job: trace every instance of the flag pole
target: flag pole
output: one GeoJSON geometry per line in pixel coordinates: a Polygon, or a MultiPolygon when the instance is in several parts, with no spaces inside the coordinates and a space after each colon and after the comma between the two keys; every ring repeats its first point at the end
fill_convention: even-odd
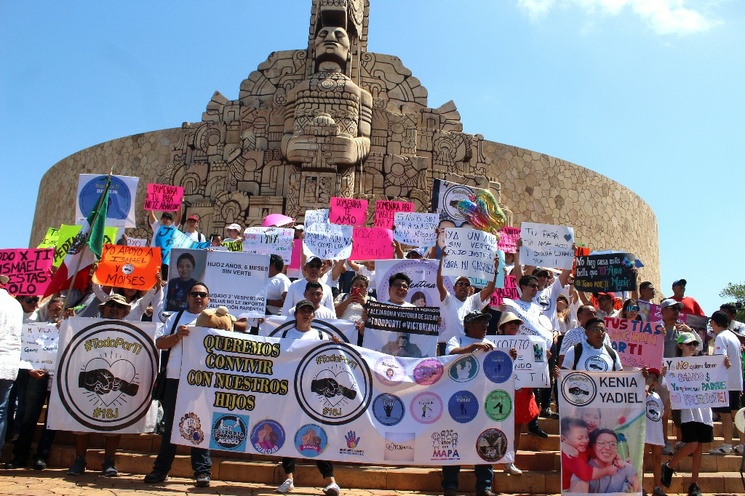
{"type": "Polygon", "coordinates": [[[85,251],[88,247],[88,240],[92,231],[92,227],[95,223],[101,209],[104,196],[109,188],[114,166],[113,164],[107,177],[106,185],[101,195],[100,195],[93,212],[94,214],[92,220],[89,224],[89,231],[81,249],[80,255],[77,260],[76,266],[71,279],[70,285],[66,293],[64,302],[63,303],[63,308],[66,309],[69,301],[70,295],[74,287],[75,282],[85,251]]]}

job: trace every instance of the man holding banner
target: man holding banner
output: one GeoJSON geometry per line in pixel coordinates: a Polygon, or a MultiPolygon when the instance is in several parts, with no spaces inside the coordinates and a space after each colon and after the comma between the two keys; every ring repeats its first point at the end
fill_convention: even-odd
{"type": "Polygon", "coordinates": [[[23,321],[23,310],[19,302],[9,295],[5,288],[9,281],[9,276],[0,274],[0,447],[4,443],[7,425],[6,421],[11,388],[18,374],[20,362],[22,325],[23,321]]]}

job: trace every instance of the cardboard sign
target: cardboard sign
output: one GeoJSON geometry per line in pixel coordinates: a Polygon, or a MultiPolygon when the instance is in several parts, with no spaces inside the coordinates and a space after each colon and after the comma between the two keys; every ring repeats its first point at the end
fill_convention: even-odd
{"type": "Polygon", "coordinates": [[[333,259],[348,259],[352,251],[353,227],[346,225],[315,223],[305,229],[305,235],[303,241],[303,246],[306,257],[316,256],[324,260],[333,259]]]}
{"type": "Polygon", "coordinates": [[[44,237],[44,238],[41,242],[36,248],[55,248],[59,237],[59,229],[49,227],[44,237]]]}
{"type": "Polygon", "coordinates": [[[355,227],[353,231],[353,245],[352,252],[349,258],[352,260],[369,260],[392,259],[394,256],[393,233],[390,229],[374,227],[375,228],[355,227]]]}
{"type": "Polygon", "coordinates": [[[21,337],[21,369],[34,370],[42,370],[54,372],[56,368],[56,362],[58,349],[59,335],[59,331],[56,324],[32,322],[23,324],[23,331],[21,337]]]}
{"type": "Polygon", "coordinates": [[[281,256],[285,264],[290,264],[292,259],[294,236],[294,229],[287,228],[267,227],[248,227],[244,232],[243,251],[248,253],[263,254],[275,254],[281,256]]]}
{"type": "Polygon", "coordinates": [[[704,407],[727,407],[729,403],[729,394],[727,380],[727,369],[724,365],[725,355],[665,358],[664,361],[667,366],[667,373],[665,377],[668,383],[670,392],[671,409],[686,409],[704,407]]]}
{"type": "MultiPolygon", "coordinates": [[[[128,228],[136,228],[135,213],[135,199],[139,177],[121,176],[111,176],[111,182],[109,192],[109,200],[106,225],[128,228]]],[[[80,174],[77,193],[76,214],[77,223],[81,225],[95,207],[105,187],[108,175],[80,174]]]]}
{"type": "Polygon", "coordinates": [[[153,210],[162,211],[169,211],[174,212],[178,210],[182,202],[184,191],[183,187],[170,185],[149,183],[147,187],[147,198],[144,204],[144,210],[149,211],[153,210]]]}
{"type": "Polygon", "coordinates": [[[379,227],[389,229],[393,229],[394,225],[395,212],[414,212],[415,206],[413,202],[406,202],[378,200],[375,205],[374,227],[379,227]]]}
{"type": "Polygon", "coordinates": [[[142,291],[146,291],[153,287],[156,283],[161,264],[161,252],[160,248],[127,246],[106,244],[103,247],[102,256],[97,269],[93,275],[93,281],[99,285],[134,289],[142,291]]]}
{"type": "MultiPolygon", "coordinates": [[[[68,251],[73,245],[75,238],[81,229],[81,225],[66,225],[64,224],[60,227],[58,241],[54,253],[53,267],[59,267],[64,260],[68,251]]],[[[117,227],[111,227],[107,226],[104,231],[104,243],[112,244],[116,242],[118,229],[117,227]]]]}
{"type": "Polygon", "coordinates": [[[424,247],[433,246],[436,242],[437,237],[436,230],[439,223],[439,218],[437,214],[425,213],[414,213],[396,212],[394,218],[395,227],[394,234],[394,239],[400,243],[411,246],[424,247]]]}
{"type": "Polygon", "coordinates": [[[368,204],[367,200],[350,198],[331,197],[329,219],[330,223],[355,226],[364,226],[366,222],[368,204]]]}
{"type": "Polygon", "coordinates": [[[5,288],[11,295],[20,296],[26,296],[43,295],[51,281],[51,269],[55,250],[49,248],[43,249],[6,249],[0,250],[0,273],[10,278],[5,288]]]}
{"type": "Polygon", "coordinates": [[[405,307],[369,300],[365,306],[366,311],[365,330],[363,338],[363,347],[383,353],[395,356],[416,358],[436,355],[440,313],[439,307],[405,307]]]}
{"type": "MultiPolygon", "coordinates": [[[[445,228],[445,249],[446,255],[442,263],[442,274],[448,276],[460,276],[465,275],[470,278],[490,281],[494,280],[495,270],[495,259],[497,255],[497,239],[495,235],[474,229],[466,228],[445,228]]],[[[500,275],[504,276],[504,270],[499,270],[500,275]]],[[[503,256],[499,258],[503,261],[503,256]]]]}
{"type": "Polygon", "coordinates": [[[500,236],[498,242],[498,248],[507,253],[515,253],[517,249],[517,241],[520,237],[521,230],[519,228],[508,226],[506,226],[499,231],[500,236]]]}
{"type": "Polygon", "coordinates": [[[504,299],[516,300],[519,299],[519,294],[517,288],[517,283],[514,275],[507,275],[504,279],[504,287],[495,289],[494,293],[491,296],[489,305],[496,310],[503,303],[504,299]]]}
{"type": "Polygon", "coordinates": [[[634,269],[634,255],[626,253],[609,254],[582,256],[577,258],[574,286],[580,291],[593,292],[604,292],[611,291],[615,292],[632,291],[637,288],[637,278],[634,269]]]}
{"type": "Polygon", "coordinates": [[[572,227],[524,222],[521,225],[521,234],[522,244],[519,256],[520,262],[524,265],[552,268],[571,269],[574,261],[574,233],[572,227]]]}
{"type": "Polygon", "coordinates": [[[210,290],[210,307],[226,306],[232,315],[250,318],[264,318],[266,311],[266,284],[268,277],[269,255],[262,255],[239,252],[207,252],[206,261],[206,268],[203,281],[210,290]]]}
{"type": "Polygon", "coordinates": [[[318,209],[314,210],[306,210],[304,217],[304,226],[307,231],[309,226],[313,224],[318,223],[328,224],[329,222],[330,214],[329,209],[318,209]]]}
{"type": "Polygon", "coordinates": [[[618,353],[620,361],[624,367],[635,367],[639,368],[650,367],[661,369],[664,349],[664,326],[659,326],[653,323],[641,321],[618,318],[605,317],[605,324],[614,350],[618,353]]]}

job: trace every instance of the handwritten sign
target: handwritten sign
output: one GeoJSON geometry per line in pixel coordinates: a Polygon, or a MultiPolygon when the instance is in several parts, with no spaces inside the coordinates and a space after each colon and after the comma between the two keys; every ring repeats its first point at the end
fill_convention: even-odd
{"type": "Polygon", "coordinates": [[[634,271],[634,255],[626,253],[615,253],[584,256],[578,257],[575,274],[575,286],[578,290],[590,292],[611,291],[632,291],[636,289],[636,275],[634,271]]]}
{"type": "Polygon", "coordinates": [[[613,349],[617,351],[620,361],[624,367],[635,367],[642,368],[646,366],[660,369],[662,365],[662,359],[664,348],[664,327],[648,322],[618,318],[605,317],[605,323],[613,349]]]}
{"type": "MultiPolygon", "coordinates": [[[[68,251],[72,246],[77,236],[81,229],[81,225],[67,225],[63,224],[60,228],[57,244],[55,247],[53,265],[55,267],[59,267],[63,261],[68,251]]],[[[112,243],[116,242],[118,229],[117,227],[111,227],[107,226],[104,231],[104,243],[112,243]]]]}
{"type": "Polygon", "coordinates": [[[414,203],[410,202],[389,201],[385,200],[377,200],[375,206],[374,227],[379,227],[393,230],[395,214],[397,212],[414,212],[415,207],[414,203]]]}
{"type": "Polygon", "coordinates": [[[144,247],[148,246],[148,244],[147,239],[143,238],[136,238],[127,236],[127,246],[144,247]]]}
{"type": "Polygon", "coordinates": [[[9,281],[5,288],[10,294],[18,296],[37,295],[44,294],[51,280],[51,274],[50,270],[53,262],[54,250],[50,248],[43,249],[8,249],[0,250],[0,273],[9,277],[9,281]]]}
{"type": "Polygon", "coordinates": [[[294,235],[294,229],[287,228],[267,227],[248,227],[244,232],[243,251],[248,253],[263,254],[275,254],[281,256],[285,264],[289,264],[292,259],[294,235]]]}
{"type": "Polygon", "coordinates": [[[445,233],[445,247],[446,255],[442,263],[442,274],[448,276],[460,276],[465,275],[471,278],[477,279],[494,280],[495,264],[494,260],[497,253],[497,240],[495,235],[480,230],[465,228],[446,228],[445,233]]]}
{"type": "Polygon", "coordinates": [[[56,324],[46,323],[24,323],[21,338],[21,369],[36,370],[54,371],[56,367],[56,361],[58,349],[59,337],[59,331],[56,324]]]}
{"type": "Polygon", "coordinates": [[[434,246],[436,240],[436,230],[439,222],[439,218],[438,214],[426,213],[414,213],[396,212],[394,216],[395,229],[394,232],[394,239],[403,244],[420,247],[434,246]]]}
{"type": "Polygon", "coordinates": [[[210,247],[210,241],[200,242],[196,242],[179,230],[172,226],[167,226],[161,225],[157,233],[154,234],[155,238],[155,246],[161,249],[162,264],[170,264],[170,251],[175,248],[196,249],[206,249],[210,247]]]}
{"type": "Polygon", "coordinates": [[[521,226],[521,233],[522,245],[519,256],[521,264],[551,268],[571,269],[574,261],[574,233],[572,227],[524,222],[521,226]]]}
{"type": "Polygon", "coordinates": [[[371,260],[390,259],[394,258],[393,235],[391,229],[381,228],[377,228],[355,227],[353,231],[353,247],[350,259],[355,260],[371,260]]]}
{"type": "Polygon", "coordinates": [[[315,210],[306,210],[304,217],[304,224],[306,229],[311,225],[316,223],[329,224],[329,216],[330,214],[329,209],[317,209],[315,210]]]}
{"type": "Polygon", "coordinates": [[[101,260],[93,276],[93,281],[104,286],[111,286],[141,290],[148,290],[154,286],[157,281],[157,275],[160,271],[161,259],[161,252],[160,248],[144,247],[138,247],[106,244],[103,248],[101,260]]]}
{"type": "Polygon", "coordinates": [[[491,296],[489,305],[496,310],[503,302],[505,298],[509,299],[513,301],[519,299],[519,292],[518,294],[516,279],[514,275],[506,275],[504,281],[504,288],[496,288],[493,294],[491,296]]]}
{"type": "Polygon", "coordinates": [[[546,343],[543,339],[535,336],[513,335],[488,335],[487,339],[494,343],[495,348],[509,354],[511,349],[516,349],[517,356],[512,365],[515,373],[515,389],[520,389],[528,387],[534,387],[539,388],[550,387],[550,379],[546,343]]]}
{"type": "Polygon", "coordinates": [[[367,200],[350,198],[331,197],[329,219],[331,223],[337,224],[357,226],[364,226],[366,222],[368,204],[367,200]]]}
{"type": "Polygon", "coordinates": [[[147,187],[147,197],[144,206],[144,210],[148,211],[152,210],[165,211],[177,211],[181,204],[184,192],[183,187],[170,185],[149,183],[147,187]]]}
{"type": "Polygon", "coordinates": [[[226,306],[234,316],[240,315],[250,318],[263,318],[266,310],[266,284],[268,277],[269,256],[247,253],[225,252],[207,252],[206,267],[204,278],[204,282],[210,289],[210,307],[226,306]]]}
{"type": "Polygon", "coordinates": [[[498,243],[498,248],[502,250],[506,253],[516,253],[517,249],[517,241],[520,237],[521,232],[520,228],[510,226],[506,226],[499,231],[500,237],[498,243]]]}
{"type": "Polygon", "coordinates": [[[44,237],[44,238],[41,242],[36,248],[55,248],[59,237],[59,229],[49,227],[44,237]]]}
{"type": "Polygon", "coordinates": [[[350,257],[352,250],[353,227],[346,225],[315,223],[306,229],[303,241],[304,251],[307,257],[316,256],[324,260],[333,259],[346,259],[350,257]]]}
{"type": "Polygon", "coordinates": [[[729,395],[727,381],[727,369],[724,365],[724,355],[668,358],[663,359],[667,367],[666,379],[669,385],[671,409],[686,409],[704,407],[725,407],[729,405],[729,395]]]}

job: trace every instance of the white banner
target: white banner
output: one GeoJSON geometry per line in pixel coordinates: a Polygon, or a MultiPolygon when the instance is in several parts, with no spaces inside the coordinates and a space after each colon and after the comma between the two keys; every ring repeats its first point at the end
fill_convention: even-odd
{"type": "Polygon", "coordinates": [[[210,307],[226,306],[232,315],[250,318],[264,318],[266,311],[266,285],[268,278],[269,255],[262,255],[240,252],[212,252],[208,251],[206,257],[206,269],[202,280],[210,290],[210,307]]]}
{"type": "Polygon", "coordinates": [[[502,351],[422,359],[396,358],[342,343],[310,340],[280,340],[193,327],[184,354],[171,442],[187,446],[254,454],[309,458],[371,464],[400,465],[489,464],[513,462],[514,384],[511,359],[502,351]],[[468,373],[462,373],[461,361],[469,361],[468,373]]]}
{"type": "Polygon", "coordinates": [[[562,494],[582,495],[597,494],[611,494],[620,496],[626,494],[642,495],[643,457],[646,410],[645,381],[640,371],[598,372],[574,371],[561,369],[559,381],[559,408],[561,419],[562,494]],[[616,467],[614,474],[587,481],[588,464],[592,467],[616,467]]]}
{"type": "Polygon", "coordinates": [[[249,227],[245,229],[243,236],[243,252],[259,254],[275,254],[281,256],[286,265],[291,262],[294,236],[294,229],[270,227],[249,227]]]}
{"type": "Polygon", "coordinates": [[[56,369],[56,362],[58,350],[59,336],[59,331],[56,324],[31,322],[24,324],[23,332],[21,338],[21,369],[53,371],[56,369]]]}
{"type": "Polygon", "coordinates": [[[705,407],[727,407],[729,403],[729,397],[727,379],[727,369],[724,365],[724,355],[707,356],[668,358],[663,359],[667,368],[666,379],[669,387],[671,408],[675,410],[705,407]]]}
{"type": "MultiPolygon", "coordinates": [[[[358,332],[354,322],[346,320],[332,319],[324,319],[314,318],[311,323],[312,329],[318,330],[331,336],[335,336],[347,343],[357,344],[358,332]]],[[[259,336],[280,338],[284,337],[285,332],[294,328],[296,321],[294,318],[282,316],[267,316],[259,326],[259,336]]]]}
{"type": "MultiPolygon", "coordinates": [[[[463,228],[446,228],[445,233],[445,250],[447,255],[443,261],[442,275],[459,277],[464,275],[474,280],[485,280],[490,282],[494,279],[495,267],[495,258],[500,250],[497,249],[497,238],[492,234],[475,229],[463,228]]],[[[504,270],[497,271],[501,275],[502,283],[496,287],[503,287],[504,275],[504,270]]],[[[499,261],[505,260],[503,253],[499,261]]]]}
{"type": "Polygon", "coordinates": [[[353,235],[353,226],[332,224],[315,223],[305,229],[305,234],[303,240],[303,247],[306,257],[316,256],[324,260],[331,260],[346,259],[351,256],[353,235]]]}
{"type": "Polygon", "coordinates": [[[521,227],[521,236],[522,244],[519,255],[520,261],[523,265],[537,266],[549,268],[571,269],[574,261],[574,233],[572,227],[564,226],[522,222],[521,227]]]}
{"type": "Polygon", "coordinates": [[[439,223],[439,218],[438,214],[430,213],[419,213],[397,212],[394,215],[394,239],[402,244],[420,247],[427,247],[435,245],[437,238],[436,230],[439,223]]]}
{"type": "Polygon", "coordinates": [[[151,393],[158,363],[158,354],[154,342],[156,323],[97,319],[80,317],[63,320],[61,326],[57,373],[54,378],[47,419],[49,429],[56,430],[114,433],[142,433],[147,431],[147,414],[151,404],[151,393]]]}
{"type": "MultiPolygon", "coordinates": [[[[135,213],[135,200],[139,177],[121,176],[112,176],[111,181],[106,225],[128,228],[136,228],[135,213]]],[[[77,192],[76,213],[77,224],[82,224],[96,205],[102,193],[106,183],[107,175],[93,174],[80,174],[77,192]]]]}
{"type": "Polygon", "coordinates": [[[551,347],[554,339],[550,321],[546,317],[541,314],[541,307],[535,304],[528,311],[524,310],[521,301],[504,298],[503,305],[513,313],[517,315],[524,322],[520,326],[519,334],[537,336],[545,340],[547,347],[551,347]]]}
{"type": "Polygon", "coordinates": [[[487,335],[486,338],[495,344],[496,349],[509,353],[514,348],[517,353],[517,357],[514,361],[515,381],[515,389],[528,388],[545,388],[550,387],[549,365],[545,340],[539,337],[518,335],[511,336],[505,335],[487,335]]]}

